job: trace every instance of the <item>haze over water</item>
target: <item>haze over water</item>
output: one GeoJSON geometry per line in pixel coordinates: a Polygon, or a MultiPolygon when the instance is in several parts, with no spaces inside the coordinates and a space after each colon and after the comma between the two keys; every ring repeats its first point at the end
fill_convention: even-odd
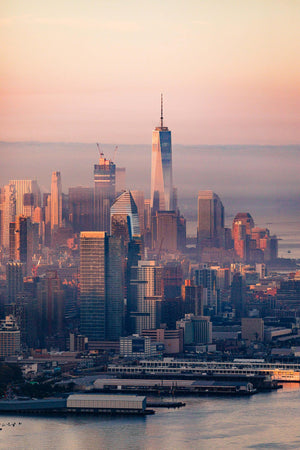
{"type": "MultiPolygon", "coordinates": [[[[299,174],[300,146],[191,146],[173,144],[173,169],[174,185],[177,186],[180,210],[187,219],[187,235],[195,235],[197,215],[197,195],[199,190],[211,189],[219,195],[224,205],[226,226],[231,226],[234,215],[238,212],[250,212],[257,226],[267,227],[282,240],[279,241],[279,256],[285,257],[300,258],[300,183],[299,174]]],[[[63,191],[67,193],[69,187],[80,185],[93,186],[93,165],[98,162],[99,155],[96,144],[84,143],[9,143],[1,142],[0,147],[1,160],[0,173],[0,183],[5,185],[10,179],[37,178],[41,188],[45,192],[50,190],[51,171],[60,170],[62,175],[63,191]]],[[[114,148],[118,145],[115,161],[118,167],[126,167],[126,180],[127,188],[144,190],[146,197],[149,196],[151,167],[151,130],[149,130],[149,145],[123,145],[119,142],[100,146],[106,158],[113,158],[114,148]]]]}

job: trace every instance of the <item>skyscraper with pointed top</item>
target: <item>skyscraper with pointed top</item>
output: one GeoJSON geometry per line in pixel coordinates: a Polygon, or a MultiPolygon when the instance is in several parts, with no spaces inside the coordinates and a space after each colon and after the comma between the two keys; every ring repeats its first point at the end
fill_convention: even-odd
{"type": "Polygon", "coordinates": [[[151,179],[151,205],[153,212],[158,210],[162,211],[162,210],[166,211],[173,210],[173,192],[172,169],[172,156],[171,131],[163,125],[163,97],[161,93],[161,122],[159,127],[156,127],[152,134],[152,156],[151,179]]]}

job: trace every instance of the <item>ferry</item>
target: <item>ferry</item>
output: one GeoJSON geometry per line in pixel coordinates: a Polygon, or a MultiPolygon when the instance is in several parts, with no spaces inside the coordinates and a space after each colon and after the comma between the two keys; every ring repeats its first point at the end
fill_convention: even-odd
{"type": "Polygon", "coordinates": [[[179,376],[184,375],[202,376],[207,375],[240,375],[247,376],[264,375],[269,376],[271,380],[285,382],[296,382],[300,383],[300,364],[278,363],[270,363],[257,359],[236,359],[232,361],[221,362],[211,361],[183,360],[172,358],[165,358],[161,360],[156,359],[142,360],[136,365],[123,363],[108,365],[108,373],[118,375],[171,375],[179,376]]]}

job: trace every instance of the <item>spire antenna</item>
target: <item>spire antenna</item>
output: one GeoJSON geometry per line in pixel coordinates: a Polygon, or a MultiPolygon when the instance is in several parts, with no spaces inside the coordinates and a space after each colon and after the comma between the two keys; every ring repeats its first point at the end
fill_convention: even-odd
{"type": "Polygon", "coordinates": [[[160,116],[161,124],[161,128],[163,128],[163,95],[161,92],[161,118],[160,116]]]}

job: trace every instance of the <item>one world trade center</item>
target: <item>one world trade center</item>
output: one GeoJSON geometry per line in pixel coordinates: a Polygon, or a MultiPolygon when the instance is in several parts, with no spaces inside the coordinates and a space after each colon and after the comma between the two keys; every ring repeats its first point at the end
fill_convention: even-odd
{"type": "Polygon", "coordinates": [[[163,99],[161,95],[161,122],[159,127],[156,127],[152,134],[152,156],[151,179],[151,207],[153,212],[158,211],[168,211],[173,210],[173,195],[172,172],[172,158],[171,131],[163,125],[163,99]]]}

